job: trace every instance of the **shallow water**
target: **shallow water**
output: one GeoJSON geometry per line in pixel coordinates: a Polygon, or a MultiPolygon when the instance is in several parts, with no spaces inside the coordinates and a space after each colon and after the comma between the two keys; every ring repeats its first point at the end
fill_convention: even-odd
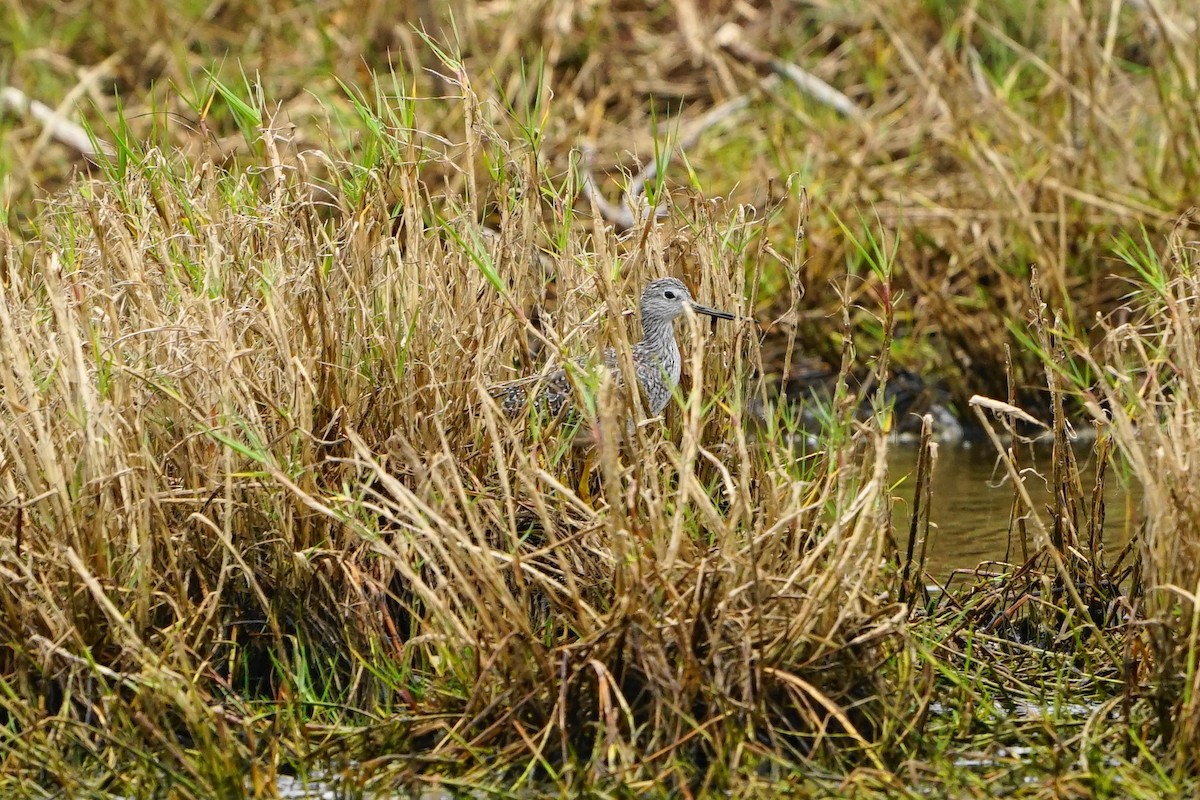
{"type": "MultiPolygon", "coordinates": [[[[1010,541],[1010,521],[1014,492],[1006,470],[990,447],[982,445],[944,445],[939,448],[934,469],[927,565],[930,576],[942,581],[957,569],[973,569],[983,561],[1022,562],[1022,552],[1015,523],[1010,541]]],[[[894,498],[894,524],[900,548],[906,547],[910,523],[918,452],[915,447],[895,446],[890,450],[890,467],[894,498]]],[[[1128,492],[1112,468],[1106,474],[1103,538],[1105,550],[1114,558],[1127,541],[1135,497],[1128,492]]],[[[1049,528],[1052,518],[1046,508],[1052,498],[1047,486],[1050,473],[1051,447],[1038,445],[1025,448],[1021,455],[1026,471],[1026,487],[1043,523],[1049,528]]],[[[1095,457],[1085,445],[1075,452],[1085,492],[1089,498],[1095,477],[1095,457]]],[[[1036,548],[1033,521],[1027,523],[1030,551],[1036,548]]]]}

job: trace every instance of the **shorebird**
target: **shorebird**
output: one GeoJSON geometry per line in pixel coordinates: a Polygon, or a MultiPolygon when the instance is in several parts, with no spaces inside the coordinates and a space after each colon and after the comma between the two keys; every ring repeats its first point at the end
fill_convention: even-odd
{"type": "MultiPolygon", "coordinates": [[[[736,315],[696,303],[685,285],[675,277],[651,281],[643,290],[640,300],[640,316],[644,337],[632,347],[632,358],[636,376],[649,414],[656,417],[665,408],[680,378],[681,356],[675,335],[674,322],[686,309],[718,319],[737,320],[736,315]]],[[[517,416],[527,411],[531,391],[535,391],[533,406],[538,413],[556,417],[571,405],[572,387],[565,367],[545,374],[516,380],[496,387],[492,392],[500,398],[503,411],[509,416],[517,416]]],[[[617,381],[623,381],[617,352],[607,347],[602,356],[604,365],[617,381]]]]}

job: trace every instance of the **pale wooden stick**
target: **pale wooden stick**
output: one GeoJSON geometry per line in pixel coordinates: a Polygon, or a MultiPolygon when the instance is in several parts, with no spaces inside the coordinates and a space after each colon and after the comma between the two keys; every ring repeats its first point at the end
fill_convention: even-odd
{"type": "Polygon", "coordinates": [[[88,133],[83,127],[61,115],[53,109],[37,100],[29,98],[24,92],[14,87],[9,86],[0,90],[0,105],[6,106],[20,114],[29,116],[42,124],[54,139],[86,156],[94,156],[99,152],[109,156],[115,155],[115,149],[109,144],[97,139],[98,151],[88,133]]]}

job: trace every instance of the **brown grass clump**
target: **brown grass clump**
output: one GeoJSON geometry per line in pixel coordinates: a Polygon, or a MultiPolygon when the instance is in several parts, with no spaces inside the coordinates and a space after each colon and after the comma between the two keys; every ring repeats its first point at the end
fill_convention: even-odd
{"type": "MultiPolygon", "coordinates": [[[[888,598],[885,440],[864,427],[835,455],[798,462],[785,434],[750,435],[749,400],[763,390],[748,380],[758,347],[752,326],[691,327],[685,348],[687,381],[666,425],[641,425],[625,448],[603,442],[590,488],[582,454],[557,438],[503,420],[485,390],[523,362],[531,337],[562,358],[632,337],[621,316],[648,277],[679,273],[701,301],[736,308],[755,292],[745,279],[763,254],[761,220],[706,202],[620,237],[603,224],[573,225],[574,183],[554,184],[519,143],[498,140],[492,193],[443,194],[425,178],[443,159],[379,117],[370,171],[321,152],[294,153],[268,128],[259,131],[268,169],[237,174],[125,143],[108,179],[81,182],[38,218],[39,240],[8,254],[0,295],[0,484],[5,501],[0,549],[0,712],[10,733],[1,771],[69,792],[102,785],[120,793],[170,780],[180,797],[240,794],[247,765],[255,785],[316,750],[333,761],[399,752],[404,771],[462,774],[477,766],[521,784],[533,773],[561,787],[600,780],[685,787],[726,783],[772,764],[784,769],[817,753],[878,760],[870,744],[886,724],[882,661],[906,614],[888,598]],[[526,300],[544,295],[542,255],[556,277],[557,313],[531,324],[526,300]],[[332,177],[315,203],[306,165],[316,162],[332,177]],[[494,230],[477,222],[485,199],[499,211],[494,230]]],[[[602,384],[598,415],[616,430],[626,413],[602,384]]],[[[491,127],[484,108],[467,145],[491,127]]]]}

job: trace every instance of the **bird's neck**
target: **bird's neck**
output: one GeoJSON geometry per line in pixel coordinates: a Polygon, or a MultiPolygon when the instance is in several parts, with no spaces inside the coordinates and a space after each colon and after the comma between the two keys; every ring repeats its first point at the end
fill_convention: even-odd
{"type": "Polygon", "coordinates": [[[644,347],[656,349],[668,349],[675,345],[675,340],[673,320],[669,319],[642,317],[643,337],[640,344],[644,347]]]}
{"type": "MultiPolygon", "coordinates": [[[[643,363],[656,365],[657,369],[662,371],[671,386],[678,384],[681,368],[681,356],[675,336],[673,320],[661,321],[643,322],[643,338],[635,347],[638,357],[643,363]]],[[[652,409],[653,413],[660,411],[660,407],[652,409]]]]}

